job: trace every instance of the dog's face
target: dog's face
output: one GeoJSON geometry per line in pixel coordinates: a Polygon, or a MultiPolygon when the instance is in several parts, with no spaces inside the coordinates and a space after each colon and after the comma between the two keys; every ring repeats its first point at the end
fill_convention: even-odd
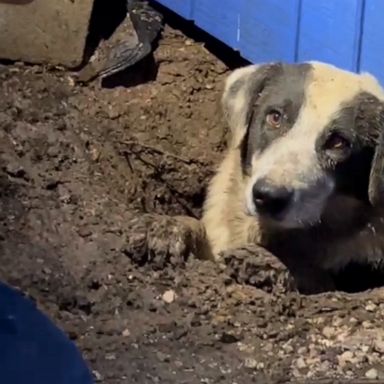
{"type": "Polygon", "coordinates": [[[317,62],[310,62],[296,65],[278,64],[255,65],[236,70],[228,77],[223,97],[223,106],[232,131],[232,147],[240,149],[246,185],[246,205],[248,213],[266,219],[276,225],[287,228],[300,228],[320,222],[328,203],[336,196],[349,195],[373,205],[378,204],[384,192],[383,184],[384,170],[382,135],[384,128],[384,92],[374,78],[367,74],[360,75],[338,69],[330,65],[317,62]]]}

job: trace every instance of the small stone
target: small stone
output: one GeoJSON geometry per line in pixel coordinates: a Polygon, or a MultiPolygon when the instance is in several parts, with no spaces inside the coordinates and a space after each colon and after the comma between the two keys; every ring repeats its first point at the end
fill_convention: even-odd
{"type": "Polygon", "coordinates": [[[384,341],[383,339],[379,339],[374,341],[374,349],[375,351],[380,353],[384,353],[384,341]]]}
{"type": "Polygon", "coordinates": [[[103,379],[103,377],[98,371],[94,370],[92,372],[96,382],[101,382],[103,379]]]}
{"type": "Polygon", "coordinates": [[[350,351],[346,351],[344,352],[338,356],[339,365],[342,367],[344,367],[347,363],[352,361],[354,357],[353,353],[350,351]]]}
{"type": "Polygon", "coordinates": [[[306,368],[307,366],[306,362],[305,361],[302,357],[301,357],[297,359],[296,364],[297,368],[301,370],[302,369],[306,368]]]}
{"type": "Polygon", "coordinates": [[[303,355],[307,353],[308,351],[306,347],[300,347],[297,351],[298,355],[303,355]]]}
{"type": "Polygon", "coordinates": [[[367,320],[366,320],[362,322],[362,327],[365,329],[369,329],[373,327],[371,326],[373,326],[371,321],[367,320]]]}
{"type": "Polygon", "coordinates": [[[159,351],[158,353],[157,351],[157,357],[159,361],[164,362],[170,362],[170,356],[166,354],[159,351]]]}
{"type": "Polygon", "coordinates": [[[122,333],[122,336],[125,337],[129,337],[130,336],[130,332],[129,329],[124,329],[122,333]]]}
{"type": "Polygon", "coordinates": [[[251,358],[247,358],[246,360],[245,358],[244,366],[247,368],[252,369],[256,369],[256,368],[258,364],[258,362],[256,360],[251,358]]]}
{"type": "Polygon", "coordinates": [[[168,290],[162,294],[162,300],[168,304],[169,304],[175,301],[176,297],[176,294],[174,290],[168,290]]]}
{"type": "Polygon", "coordinates": [[[378,372],[375,368],[371,368],[371,369],[365,372],[365,376],[368,380],[369,379],[373,380],[378,378],[379,376],[378,372]]]}
{"type": "Polygon", "coordinates": [[[108,360],[116,360],[116,355],[113,353],[109,353],[105,355],[105,359],[108,360]]]}
{"type": "Polygon", "coordinates": [[[371,302],[367,304],[365,308],[368,312],[372,312],[375,311],[376,307],[377,309],[377,305],[371,302]]]}
{"type": "Polygon", "coordinates": [[[323,335],[327,338],[329,339],[333,337],[335,334],[335,329],[334,327],[326,326],[325,326],[322,331],[323,335]]]}

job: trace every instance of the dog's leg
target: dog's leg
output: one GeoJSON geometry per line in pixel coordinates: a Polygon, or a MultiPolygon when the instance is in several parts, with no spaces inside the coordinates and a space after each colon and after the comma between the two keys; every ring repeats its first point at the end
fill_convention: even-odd
{"type": "Polygon", "coordinates": [[[135,261],[139,263],[150,263],[155,267],[162,268],[167,264],[178,265],[182,264],[191,257],[195,257],[200,259],[207,258],[212,258],[209,247],[204,226],[200,221],[191,217],[183,216],[170,216],[154,214],[144,214],[133,219],[127,224],[127,241],[124,252],[135,261]]]}
{"type": "Polygon", "coordinates": [[[250,244],[242,247],[225,251],[220,253],[219,258],[226,266],[228,274],[240,284],[249,284],[268,292],[281,293],[291,292],[296,290],[295,282],[288,268],[275,256],[263,247],[254,244],[250,244]]]}

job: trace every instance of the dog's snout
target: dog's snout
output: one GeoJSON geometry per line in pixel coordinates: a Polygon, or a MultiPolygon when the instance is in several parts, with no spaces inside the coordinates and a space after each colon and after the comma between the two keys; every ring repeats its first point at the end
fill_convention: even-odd
{"type": "Polygon", "coordinates": [[[285,187],[275,186],[270,183],[265,179],[261,179],[254,184],[252,190],[254,203],[256,208],[259,212],[275,216],[280,214],[288,207],[292,200],[293,196],[293,191],[285,187]]]}

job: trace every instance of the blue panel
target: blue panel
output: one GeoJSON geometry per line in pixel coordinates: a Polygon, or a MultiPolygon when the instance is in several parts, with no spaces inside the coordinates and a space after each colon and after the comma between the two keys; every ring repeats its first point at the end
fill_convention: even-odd
{"type": "Polygon", "coordinates": [[[301,11],[300,32],[298,50],[298,61],[316,60],[328,62],[345,69],[357,71],[358,65],[359,50],[363,8],[363,0],[302,0],[301,11]]]}
{"type": "Polygon", "coordinates": [[[195,0],[155,0],[159,3],[165,6],[181,16],[188,20],[191,20],[193,15],[193,1],[195,0]]]}
{"type": "Polygon", "coordinates": [[[233,48],[236,49],[238,45],[239,23],[239,17],[241,0],[194,0],[193,18],[198,26],[210,34],[223,42],[233,48]]]}
{"type": "Polygon", "coordinates": [[[364,16],[362,42],[360,64],[360,71],[364,71],[369,72],[376,76],[384,86],[384,18],[383,20],[384,12],[384,0],[366,0],[364,16]]]}
{"type": "Polygon", "coordinates": [[[297,32],[300,0],[243,0],[240,21],[240,39],[239,48],[243,57],[253,62],[285,61],[290,62],[294,62],[297,40],[297,32]]]}

